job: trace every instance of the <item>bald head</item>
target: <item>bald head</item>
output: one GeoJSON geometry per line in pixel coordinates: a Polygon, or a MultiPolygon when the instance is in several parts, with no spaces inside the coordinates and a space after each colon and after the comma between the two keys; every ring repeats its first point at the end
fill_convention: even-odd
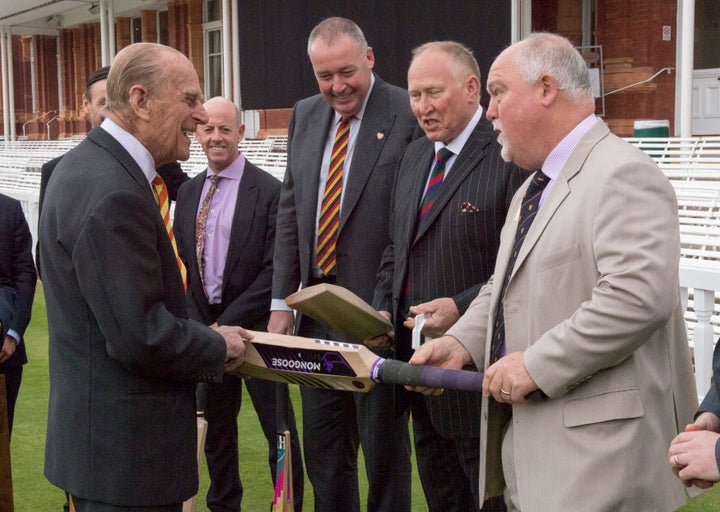
{"type": "Polygon", "coordinates": [[[240,155],[238,146],[244,135],[244,127],[242,123],[240,113],[236,105],[229,100],[221,97],[213,97],[203,105],[208,115],[207,122],[197,126],[196,137],[208,158],[208,165],[216,173],[220,173],[230,166],[240,155]]]}

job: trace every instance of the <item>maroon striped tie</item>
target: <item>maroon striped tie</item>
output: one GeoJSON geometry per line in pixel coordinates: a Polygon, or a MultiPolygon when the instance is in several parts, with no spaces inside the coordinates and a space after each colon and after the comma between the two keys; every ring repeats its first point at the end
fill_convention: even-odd
{"type": "Polygon", "coordinates": [[[444,179],[446,163],[454,153],[448,149],[444,147],[439,149],[436,155],[436,159],[435,164],[432,170],[425,194],[422,201],[418,216],[418,226],[420,226],[422,221],[429,211],[438,195],[439,191],[444,179]]]}
{"type": "Polygon", "coordinates": [[[318,237],[317,244],[317,263],[324,275],[328,275],[335,266],[337,257],[335,253],[340,214],[340,205],[342,189],[342,174],[344,163],[346,157],[349,134],[349,118],[342,117],[336,133],[331,156],[329,169],[322,201],[317,233],[318,237]]]}

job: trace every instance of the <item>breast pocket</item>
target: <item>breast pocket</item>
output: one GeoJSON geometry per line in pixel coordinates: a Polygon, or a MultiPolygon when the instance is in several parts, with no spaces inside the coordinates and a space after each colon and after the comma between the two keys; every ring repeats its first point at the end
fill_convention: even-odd
{"type": "Polygon", "coordinates": [[[580,258],[581,256],[581,251],[578,243],[574,243],[574,244],[565,248],[554,251],[538,259],[537,267],[539,272],[543,272],[552,269],[557,268],[580,258]]]}

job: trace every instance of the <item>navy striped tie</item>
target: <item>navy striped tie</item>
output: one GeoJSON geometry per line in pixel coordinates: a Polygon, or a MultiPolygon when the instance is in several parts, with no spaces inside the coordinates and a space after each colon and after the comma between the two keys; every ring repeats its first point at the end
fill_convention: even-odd
{"type": "Polygon", "coordinates": [[[537,171],[534,175],[523,199],[512,252],[505,272],[495,318],[491,348],[490,365],[506,354],[505,342],[504,305],[504,297],[513,268],[524,240],[537,213],[543,190],[551,180],[541,171],[537,171]]]}
{"type": "Polygon", "coordinates": [[[418,226],[420,226],[433,204],[439,193],[440,188],[443,182],[445,173],[446,163],[453,154],[453,152],[444,147],[439,149],[436,155],[435,163],[431,173],[425,194],[422,201],[418,216],[418,226]]]}

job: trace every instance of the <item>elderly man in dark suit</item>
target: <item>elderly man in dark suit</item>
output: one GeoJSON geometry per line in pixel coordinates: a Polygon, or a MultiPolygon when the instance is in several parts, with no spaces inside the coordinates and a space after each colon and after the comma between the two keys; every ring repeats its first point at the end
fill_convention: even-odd
{"type": "MultiPolygon", "coordinates": [[[[370,302],[377,270],[383,250],[389,242],[387,225],[391,188],[399,155],[412,138],[417,127],[409,107],[407,92],[384,82],[372,72],[375,56],[358,26],[350,20],[329,17],[313,29],[309,38],[308,52],[321,94],[297,102],[289,123],[288,164],[279,204],[273,283],[273,309],[268,331],[289,334],[293,328],[293,312],[280,310],[284,298],[301,287],[324,282],[343,286],[370,302]]],[[[407,422],[408,408],[404,389],[380,385],[367,394],[353,394],[339,391],[301,388],[303,408],[303,437],[307,472],[314,489],[316,511],[359,511],[357,472],[358,441],[363,447],[369,484],[367,511],[410,511],[410,446],[407,422]]],[[[305,316],[301,318],[297,330],[298,335],[339,340],[348,339],[305,316]]]]}
{"type": "Polygon", "coordinates": [[[30,319],[37,277],[31,251],[32,243],[30,231],[19,201],[0,193],[0,357],[0,374],[5,374],[5,390],[8,406],[8,421],[11,435],[14,415],[14,409],[22,378],[22,366],[27,363],[27,355],[23,336],[30,319]]]}
{"type": "Polygon", "coordinates": [[[40,248],[49,327],[50,392],[45,464],[45,475],[54,484],[71,493],[77,512],[123,510],[181,511],[183,502],[197,492],[195,382],[222,380],[224,372],[235,372],[242,362],[247,333],[239,327],[221,326],[214,329],[188,319],[185,297],[185,269],[176,250],[169,219],[167,189],[155,170],[159,164],[189,158],[190,134],[207,119],[197,75],[190,61],[175,49],[151,43],[137,43],[118,52],[107,80],[106,120],[59,162],[56,176],[49,182],[40,224],[40,248]]]}
{"type": "MultiPolygon", "coordinates": [[[[179,252],[188,269],[189,284],[187,297],[190,317],[207,325],[241,325],[254,330],[266,330],[269,313],[276,217],[280,188],[280,181],[247,160],[237,149],[245,130],[237,107],[227,99],[216,97],[203,104],[209,116],[208,122],[198,126],[196,136],[208,158],[208,168],[180,189],[176,207],[174,228],[177,236],[179,252]]],[[[222,383],[208,383],[205,417],[208,423],[205,451],[211,481],[207,496],[207,507],[214,512],[240,510],[243,491],[238,468],[238,440],[237,417],[241,407],[243,378],[236,376],[226,376],[222,383]]],[[[268,442],[268,454],[271,476],[275,480],[277,458],[276,387],[285,385],[259,379],[247,379],[245,383],[268,442]]],[[[294,498],[296,510],[302,510],[303,482],[303,464],[293,415],[289,425],[292,437],[294,498]]]]}
{"type": "MultiPolygon", "coordinates": [[[[373,304],[394,322],[398,356],[406,361],[411,355],[411,330],[414,326],[413,314],[424,314],[427,319],[422,333],[432,337],[440,335],[456,321],[492,273],[501,231],[512,196],[523,180],[520,168],[504,162],[500,156],[501,149],[480,105],[480,72],[473,54],[459,43],[448,41],[429,43],[415,49],[408,73],[408,85],[411,108],[426,136],[408,146],[401,160],[394,188],[391,219],[391,243],[385,253],[373,304]]],[[[477,393],[447,391],[437,397],[414,394],[412,404],[414,439],[420,477],[430,511],[459,512],[478,510],[478,473],[480,397],[477,393]],[[442,468],[442,479],[437,478],[438,468],[442,468]]],[[[502,499],[497,503],[487,503],[483,510],[502,510],[502,499]]],[[[391,341],[387,337],[369,341],[370,345],[381,346],[391,341]]]]}

